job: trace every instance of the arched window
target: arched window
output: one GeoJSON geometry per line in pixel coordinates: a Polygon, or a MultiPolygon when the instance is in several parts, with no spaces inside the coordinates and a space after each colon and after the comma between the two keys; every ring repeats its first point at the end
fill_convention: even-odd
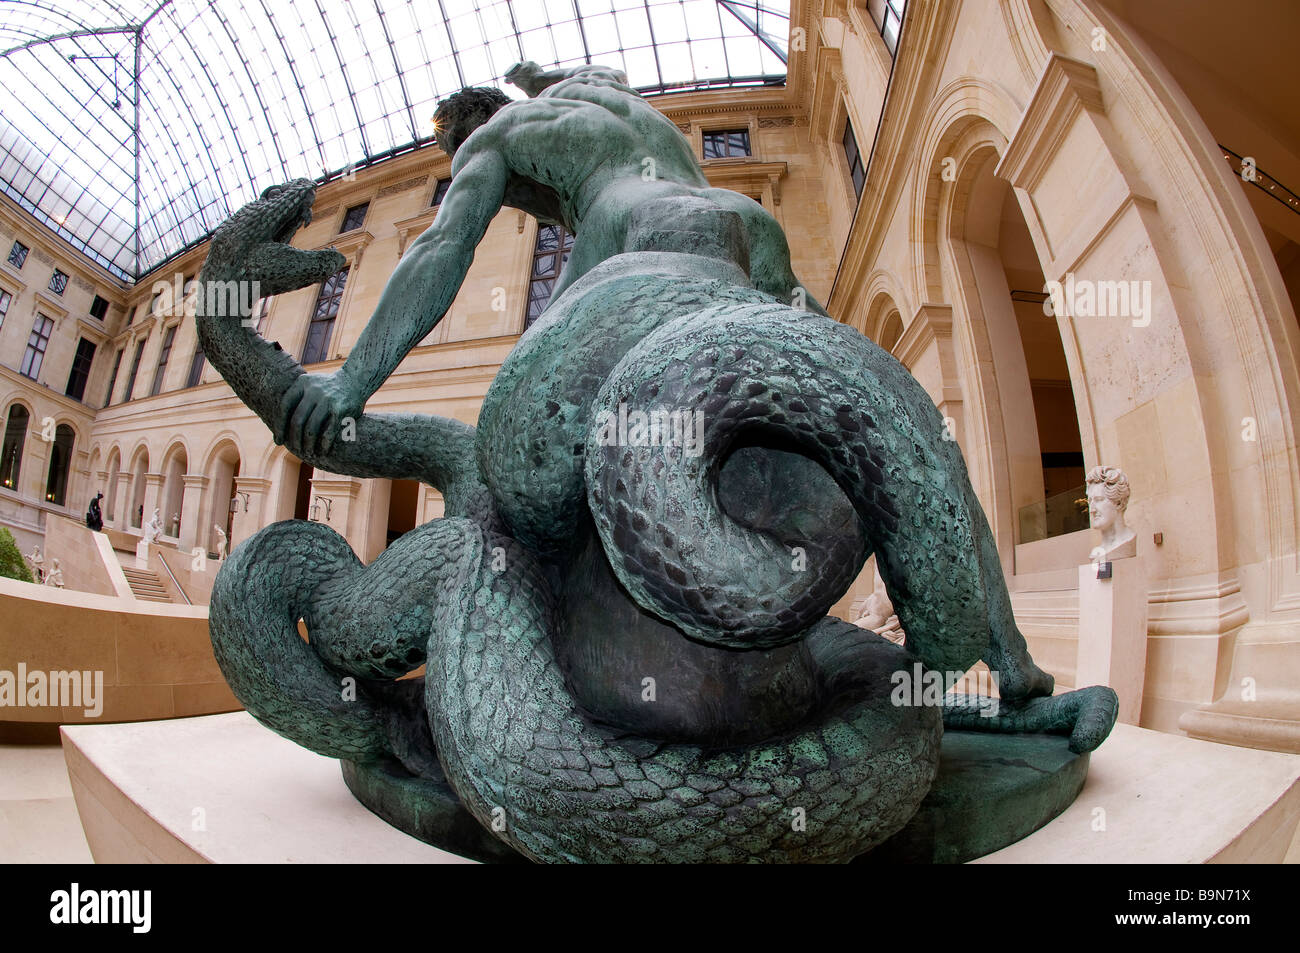
{"type": "Polygon", "coordinates": [[[58,506],[64,506],[75,435],[71,427],[65,424],[57,426],[51,450],[45,497],[46,501],[58,506]]]}
{"type": "Polygon", "coordinates": [[[3,441],[0,445],[0,485],[17,492],[29,415],[25,407],[16,404],[11,407],[6,424],[3,441]]]}

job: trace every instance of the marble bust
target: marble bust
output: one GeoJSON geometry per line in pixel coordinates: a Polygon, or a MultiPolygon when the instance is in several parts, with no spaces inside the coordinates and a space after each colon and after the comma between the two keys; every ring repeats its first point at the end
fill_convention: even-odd
{"type": "Polygon", "coordinates": [[[1130,495],[1129,483],[1123,471],[1116,467],[1097,466],[1086,475],[1087,496],[1091,526],[1101,532],[1101,544],[1091,551],[1090,557],[1094,562],[1107,561],[1136,556],[1136,535],[1134,530],[1126,524],[1125,513],[1130,495]]]}

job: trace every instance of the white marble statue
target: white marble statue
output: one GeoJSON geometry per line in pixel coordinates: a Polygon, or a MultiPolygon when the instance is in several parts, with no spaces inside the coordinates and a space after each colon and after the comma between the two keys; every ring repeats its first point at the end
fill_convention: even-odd
{"type": "Polygon", "coordinates": [[[868,629],[897,644],[904,644],[905,636],[886,590],[877,565],[873,562],[874,581],[873,590],[861,606],[860,617],[855,620],[854,624],[862,628],[868,629]]]}
{"type": "Polygon", "coordinates": [[[1098,466],[1089,471],[1086,478],[1090,520],[1092,527],[1101,532],[1101,544],[1091,551],[1090,558],[1094,561],[1110,561],[1136,555],[1136,532],[1125,523],[1125,513],[1130,495],[1130,488],[1126,476],[1119,468],[1098,466]]]}
{"type": "Polygon", "coordinates": [[[156,543],[162,532],[162,523],[160,515],[160,510],[156,507],[149,522],[145,525],[143,537],[146,543],[156,543]]]}
{"type": "Polygon", "coordinates": [[[63,575],[58,558],[53,558],[51,571],[45,576],[44,585],[60,588],[65,588],[63,575]]]}
{"type": "Polygon", "coordinates": [[[35,579],[38,583],[42,582],[44,578],[44,559],[41,553],[39,546],[34,546],[33,552],[24,556],[32,568],[35,579]]]}
{"type": "Polygon", "coordinates": [[[224,561],[228,553],[228,538],[226,533],[220,525],[214,524],[214,528],[218,536],[218,541],[217,552],[219,561],[224,561]]]}

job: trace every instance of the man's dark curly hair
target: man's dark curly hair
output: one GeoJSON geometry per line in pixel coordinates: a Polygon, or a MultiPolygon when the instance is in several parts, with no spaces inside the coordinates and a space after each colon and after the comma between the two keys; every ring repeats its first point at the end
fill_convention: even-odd
{"type": "Polygon", "coordinates": [[[447,153],[454,152],[473,130],[487,121],[501,107],[511,102],[510,98],[499,89],[492,87],[466,87],[438,102],[434,116],[437,131],[437,140],[447,153]]]}

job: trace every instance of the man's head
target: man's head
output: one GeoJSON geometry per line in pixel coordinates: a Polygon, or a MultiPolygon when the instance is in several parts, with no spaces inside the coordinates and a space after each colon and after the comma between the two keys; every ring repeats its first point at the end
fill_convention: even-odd
{"type": "Polygon", "coordinates": [[[1119,468],[1098,466],[1093,468],[1086,476],[1087,492],[1090,508],[1091,523],[1096,528],[1104,531],[1117,523],[1122,527],[1123,523],[1123,514],[1127,507],[1130,494],[1130,488],[1125,475],[1119,468]]]}
{"type": "Polygon", "coordinates": [[[472,132],[491,118],[497,110],[512,101],[502,91],[491,87],[467,87],[439,102],[434,115],[438,145],[451,156],[472,132]]]}

